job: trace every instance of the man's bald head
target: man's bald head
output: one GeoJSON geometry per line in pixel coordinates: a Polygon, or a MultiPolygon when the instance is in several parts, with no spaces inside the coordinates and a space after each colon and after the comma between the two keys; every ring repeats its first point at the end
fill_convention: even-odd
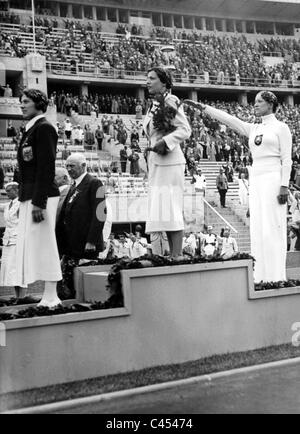
{"type": "Polygon", "coordinates": [[[87,164],[85,156],[81,153],[74,153],[69,156],[66,161],[66,168],[70,177],[73,179],[76,179],[86,172],[87,166],[87,164]]]}

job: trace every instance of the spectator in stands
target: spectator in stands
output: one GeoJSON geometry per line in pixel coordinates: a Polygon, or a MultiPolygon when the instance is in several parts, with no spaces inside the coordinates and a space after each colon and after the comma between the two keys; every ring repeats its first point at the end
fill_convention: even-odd
{"type": "Polygon", "coordinates": [[[74,144],[75,145],[79,146],[82,145],[83,140],[84,136],[84,132],[80,125],[77,125],[77,128],[73,128],[72,133],[72,140],[74,144]]]}
{"type": "Polygon", "coordinates": [[[5,176],[4,171],[0,160],[0,190],[3,189],[4,184],[4,180],[5,176]]]}
{"type": "Polygon", "coordinates": [[[183,253],[191,256],[194,257],[195,255],[197,244],[196,238],[194,234],[191,232],[186,232],[183,238],[183,253]]]}
{"type": "Polygon", "coordinates": [[[65,142],[64,147],[62,151],[62,159],[63,161],[67,160],[67,158],[71,155],[71,151],[68,148],[67,142],[66,144],[65,142]]]}
{"type": "Polygon", "coordinates": [[[287,238],[286,205],[288,198],[288,188],[292,162],[291,158],[292,144],[292,136],[288,125],[277,120],[275,116],[278,105],[277,97],[271,92],[263,91],[257,94],[255,100],[255,114],[262,117],[262,124],[245,122],[220,110],[194,102],[189,103],[201,109],[206,113],[222,122],[249,138],[249,145],[252,153],[253,163],[251,174],[249,194],[250,216],[251,251],[256,260],[254,274],[255,282],[286,280],[286,246],[287,238]]]}
{"type": "Polygon", "coordinates": [[[8,83],[4,89],[4,95],[2,95],[6,98],[9,98],[13,96],[13,93],[11,88],[9,84],[8,83]]]}
{"type": "Polygon", "coordinates": [[[120,151],[120,156],[121,172],[124,173],[126,172],[126,169],[128,157],[127,150],[127,146],[125,145],[120,151]]]}
{"type": "Polygon", "coordinates": [[[224,169],[222,168],[219,169],[219,174],[216,179],[216,186],[218,190],[220,198],[220,204],[222,208],[226,208],[226,195],[228,188],[228,181],[226,176],[224,173],[224,169]]]}
{"type": "Polygon", "coordinates": [[[92,150],[95,143],[95,138],[94,134],[91,129],[89,124],[87,124],[85,128],[84,138],[85,148],[91,150],[92,150]]]}
{"type": "Polygon", "coordinates": [[[125,145],[128,137],[128,135],[124,125],[120,125],[118,129],[117,136],[117,140],[120,144],[125,145]]]}
{"type": "Polygon", "coordinates": [[[183,218],[183,200],[185,159],[180,146],[181,142],[189,138],[191,131],[188,121],[183,111],[183,107],[179,105],[177,97],[169,93],[172,87],[172,80],[170,72],[159,67],[156,67],[149,70],[147,78],[147,86],[150,95],[154,98],[159,94],[163,95],[165,105],[175,108],[175,117],[172,123],[172,131],[168,130],[163,135],[161,131],[154,128],[153,125],[151,109],[147,112],[144,121],[144,130],[150,142],[150,150],[147,161],[148,165],[148,179],[149,187],[148,191],[149,209],[149,214],[146,226],[146,232],[150,233],[155,232],[166,231],[170,247],[170,254],[174,257],[180,257],[182,253],[182,242],[184,225],[183,218]],[[168,207],[169,219],[164,218],[159,199],[160,194],[162,197],[162,205],[168,207]]]}
{"type": "Polygon", "coordinates": [[[132,149],[132,153],[128,156],[128,160],[130,161],[130,174],[134,176],[138,176],[140,172],[139,161],[140,158],[138,152],[134,149],[132,149]]]}
{"type": "Polygon", "coordinates": [[[21,100],[21,106],[23,117],[27,120],[26,131],[21,140],[17,155],[20,174],[19,194],[20,208],[16,250],[17,275],[16,285],[22,287],[39,280],[45,281],[45,287],[40,306],[53,307],[60,303],[56,290],[56,283],[62,278],[59,258],[55,234],[55,222],[57,207],[59,200],[59,190],[54,181],[55,173],[55,164],[57,140],[57,134],[53,125],[46,120],[45,115],[47,108],[48,100],[45,94],[39,90],[33,89],[24,90],[21,100]]]}
{"type": "Polygon", "coordinates": [[[213,228],[210,224],[207,228],[207,232],[206,234],[202,234],[202,255],[207,258],[211,258],[212,257],[217,253],[218,247],[218,238],[216,234],[212,232],[213,228]]]}
{"type": "Polygon", "coordinates": [[[244,206],[249,206],[249,185],[248,181],[245,177],[245,173],[241,173],[240,176],[240,178],[238,178],[239,188],[239,200],[241,205],[244,206]]]}
{"type": "Polygon", "coordinates": [[[290,236],[293,240],[294,241],[293,243],[294,245],[292,250],[295,251],[300,251],[300,221],[298,221],[289,225],[290,231],[291,232],[290,236]]]}
{"type": "Polygon", "coordinates": [[[7,133],[7,137],[15,137],[17,136],[17,132],[15,128],[12,123],[12,121],[10,121],[8,122],[7,133]]]}
{"type": "Polygon", "coordinates": [[[226,177],[227,177],[228,182],[233,182],[233,178],[234,172],[233,168],[232,163],[231,163],[227,161],[226,165],[223,165],[224,172],[226,177]]]}
{"type": "Polygon", "coordinates": [[[135,139],[138,143],[139,141],[139,134],[135,127],[136,126],[133,126],[130,137],[130,140],[131,144],[133,139],[135,139]]]}
{"type": "Polygon", "coordinates": [[[24,121],[23,120],[20,126],[19,131],[19,132],[21,136],[25,133],[26,129],[26,126],[24,121]]]}
{"type": "Polygon", "coordinates": [[[291,204],[289,211],[291,213],[292,217],[292,222],[295,223],[300,222],[300,192],[296,191],[293,196],[293,201],[291,204]]]}
{"type": "Polygon", "coordinates": [[[137,140],[138,139],[133,138],[131,141],[131,143],[130,147],[132,151],[135,150],[137,152],[141,152],[141,149],[137,140]]]}
{"type": "Polygon", "coordinates": [[[129,257],[127,258],[132,258],[132,243],[130,239],[125,237],[128,234],[124,233],[120,233],[118,242],[116,254],[118,258],[129,257]]]}
{"type": "Polygon", "coordinates": [[[202,174],[202,170],[199,168],[197,168],[195,173],[193,173],[191,184],[194,184],[195,190],[195,192],[202,192],[204,197],[205,197],[206,189],[206,178],[204,174],[202,174]]]}
{"type": "Polygon", "coordinates": [[[222,259],[229,259],[235,256],[238,252],[238,246],[235,238],[231,237],[230,235],[230,231],[229,227],[225,227],[223,233],[221,237],[221,250],[220,255],[222,259]]]}
{"type": "Polygon", "coordinates": [[[102,130],[100,125],[98,125],[96,130],[95,131],[95,139],[97,140],[98,150],[102,151],[102,144],[104,137],[104,135],[103,130],[102,130]]]}
{"type": "Polygon", "coordinates": [[[67,118],[64,123],[64,129],[65,135],[67,140],[70,140],[72,131],[72,125],[69,119],[67,118]]]}
{"type": "Polygon", "coordinates": [[[151,249],[151,244],[148,244],[147,238],[142,236],[142,228],[139,224],[135,228],[134,236],[133,234],[130,238],[132,242],[131,251],[132,258],[137,258],[143,256],[147,254],[147,249],[151,249]]]}
{"type": "Polygon", "coordinates": [[[15,287],[15,294],[17,299],[25,297],[27,285],[19,286],[16,274],[16,250],[17,230],[19,219],[19,206],[20,204],[18,200],[18,183],[14,182],[9,182],[5,187],[9,202],[0,205],[0,209],[4,211],[5,231],[2,240],[3,244],[0,273],[0,286],[15,287]]]}
{"type": "Polygon", "coordinates": [[[136,108],[135,106],[136,118],[138,120],[142,119],[142,116],[143,108],[141,104],[141,102],[139,99],[137,102],[136,108]]]}

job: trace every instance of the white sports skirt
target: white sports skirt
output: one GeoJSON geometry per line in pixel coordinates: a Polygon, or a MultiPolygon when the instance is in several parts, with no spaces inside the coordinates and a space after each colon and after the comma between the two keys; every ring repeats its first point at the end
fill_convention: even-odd
{"type": "Polygon", "coordinates": [[[166,231],[175,231],[184,230],[183,206],[184,204],[184,164],[179,164],[175,165],[166,165],[162,166],[156,165],[151,165],[149,168],[148,185],[148,218],[146,222],[146,233],[166,231]]]}
{"type": "Polygon", "coordinates": [[[16,251],[16,285],[21,286],[25,286],[38,280],[49,281],[58,281],[62,279],[62,276],[58,251],[55,233],[55,226],[56,214],[59,197],[50,197],[47,202],[47,207],[44,214],[46,219],[39,223],[34,223],[32,219],[32,210],[33,206],[30,200],[21,202],[19,212],[19,220],[16,251]]]}

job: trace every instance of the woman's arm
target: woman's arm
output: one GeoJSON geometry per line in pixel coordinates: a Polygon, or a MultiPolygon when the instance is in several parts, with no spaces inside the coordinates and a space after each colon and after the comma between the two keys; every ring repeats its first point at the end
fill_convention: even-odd
{"type": "Polygon", "coordinates": [[[195,102],[191,100],[184,100],[185,103],[197,109],[202,111],[220,122],[225,124],[236,131],[245,136],[249,137],[251,127],[252,123],[245,122],[236,117],[233,116],[222,110],[217,109],[211,106],[204,104],[195,102]]]}

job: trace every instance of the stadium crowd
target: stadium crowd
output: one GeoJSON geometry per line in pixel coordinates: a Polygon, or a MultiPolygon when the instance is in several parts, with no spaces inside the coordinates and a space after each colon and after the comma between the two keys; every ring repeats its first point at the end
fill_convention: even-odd
{"type": "Polygon", "coordinates": [[[135,97],[120,93],[115,95],[106,93],[105,94],[93,93],[83,96],[74,95],[64,91],[53,91],[50,96],[51,104],[56,105],[58,112],[66,114],[67,116],[71,116],[71,110],[72,110],[81,115],[91,115],[92,111],[96,113],[96,117],[98,117],[99,113],[112,114],[135,114],[141,118],[141,115],[145,113],[150,102],[145,100],[142,101],[135,97]]]}
{"type": "MultiPolygon", "coordinates": [[[[86,63],[85,54],[89,55],[94,68],[103,69],[107,71],[114,69],[118,70],[122,76],[123,71],[146,71],[151,67],[158,64],[165,65],[169,64],[174,66],[176,81],[186,79],[193,81],[199,77],[205,82],[213,84],[249,85],[284,85],[289,80],[298,80],[298,72],[293,69],[293,62],[299,61],[299,41],[292,39],[288,41],[281,39],[262,39],[252,43],[243,35],[224,35],[193,33],[193,37],[189,40],[173,41],[174,53],[168,56],[156,45],[150,39],[134,38],[139,33],[132,34],[128,32],[117,41],[110,41],[98,32],[93,32],[91,24],[83,24],[66,20],[66,31],[64,35],[51,32],[58,23],[53,20],[43,18],[44,27],[37,27],[36,34],[36,41],[42,44],[47,61],[69,63],[70,72],[75,73],[86,63]],[[275,52],[284,56],[284,61],[272,66],[265,64],[262,54],[275,52]]],[[[15,30],[10,32],[5,31],[1,33],[0,48],[7,56],[23,57],[29,52],[30,48],[23,45],[22,33],[15,30]]],[[[32,28],[22,24],[20,32],[30,32],[32,28]]],[[[181,33],[181,37],[187,36],[181,33]]],[[[58,63],[57,68],[61,67],[58,63]]]]}

